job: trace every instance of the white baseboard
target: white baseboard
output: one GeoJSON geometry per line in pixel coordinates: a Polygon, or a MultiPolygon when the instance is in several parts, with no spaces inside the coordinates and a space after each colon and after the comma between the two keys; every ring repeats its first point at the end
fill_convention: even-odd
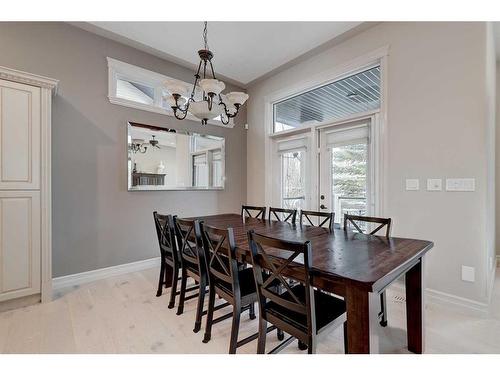
{"type": "MultiPolygon", "coordinates": [[[[466,308],[481,312],[488,312],[489,304],[469,299],[452,294],[447,293],[426,287],[425,292],[425,296],[427,300],[432,302],[437,303],[448,305],[452,305],[466,308]]],[[[397,282],[395,282],[388,287],[395,289],[404,294],[404,284],[397,282]]]]}
{"type": "Polygon", "coordinates": [[[53,291],[56,291],[65,288],[76,286],[110,277],[143,270],[159,266],[160,262],[160,257],[153,258],[144,260],[105,268],[59,277],[53,279],[53,291]]]}

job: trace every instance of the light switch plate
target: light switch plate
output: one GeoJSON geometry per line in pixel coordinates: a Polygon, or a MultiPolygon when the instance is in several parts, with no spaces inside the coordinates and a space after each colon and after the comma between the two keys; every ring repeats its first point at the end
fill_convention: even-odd
{"type": "Polygon", "coordinates": [[[473,267],[466,266],[462,265],[462,280],[465,281],[470,282],[474,282],[475,280],[475,268],[473,267]]]}
{"type": "Polygon", "coordinates": [[[427,191],[441,191],[442,189],[442,179],[427,179],[427,191]]]}
{"type": "Polygon", "coordinates": [[[419,189],[419,179],[406,179],[406,190],[409,191],[418,191],[419,189]]]}
{"type": "Polygon", "coordinates": [[[463,192],[470,192],[475,191],[475,179],[473,178],[447,178],[446,181],[446,191],[463,192]]]}

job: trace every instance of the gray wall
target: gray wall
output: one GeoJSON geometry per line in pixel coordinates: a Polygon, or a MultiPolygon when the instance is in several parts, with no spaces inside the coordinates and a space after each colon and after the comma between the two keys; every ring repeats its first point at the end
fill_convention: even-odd
{"type": "Polygon", "coordinates": [[[248,203],[262,203],[265,198],[265,103],[264,98],[313,76],[332,69],[384,46],[389,46],[388,66],[387,141],[384,215],[394,218],[393,234],[397,236],[427,239],[436,243],[427,257],[427,286],[438,295],[452,295],[476,301],[481,304],[487,303],[493,273],[494,235],[494,150],[493,107],[490,102],[494,99],[494,65],[491,58],[492,43],[486,23],[445,22],[441,23],[411,22],[390,22],[377,25],[337,45],[249,87],[248,119],[249,129],[247,137],[248,157],[248,203]],[[476,179],[476,191],[472,193],[430,192],[425,191],[426,178],[472,177],[476,179]],[[476,281],[472,283],[461,280],[461,265],[476,267],[476,281]],[[421,188],[419,192],[407,192],[404,188],[404,178],[420,178],[421,188]]]}
{"type": "MultiPolygon", "coordinates": [[[[193,71],[63,23],[11,23],[1,22],[0,27],[0,65],[50,77],[60,80],[59,94],[53,100],[52,144],[53,230],[53,273],[55,277],[151,258],[158,255],[152,216],[154,210],[181,215],[212,214],[223,212],[237,212],[246,194],[246,135],[242,125],[247,120],[245,111],[240,114],[234,130],[209,125],[203,128],[198,122],[178,121],[169,116],[161,115],[111,104],[107,98],[107,56],[176,78],[191,82],[193,71]],[[126,124],[127,120],[180,129],[185,128],[226,137],[226,190],[221,192],[127,192],[126,157],[126,124]]],[[[198,46],[193,46],[194,54],[198,46]]]]}

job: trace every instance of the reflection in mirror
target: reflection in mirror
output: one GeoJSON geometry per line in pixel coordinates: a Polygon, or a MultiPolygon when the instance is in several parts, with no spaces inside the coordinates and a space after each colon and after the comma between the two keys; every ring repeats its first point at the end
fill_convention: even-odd
{"type": "Polygon", "coordinates": [[[223,189],[225,177],[225,141],[223,137],[202,134],[177,131],[173,129],[163,128],[129,122],[128,127],[128,189],[132,191],[139,190],[176,190],[199,189],[223,189]]]}

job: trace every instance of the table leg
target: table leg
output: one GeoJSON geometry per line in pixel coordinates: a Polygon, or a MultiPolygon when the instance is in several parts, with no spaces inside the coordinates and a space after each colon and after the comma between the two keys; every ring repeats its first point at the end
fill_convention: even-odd
{"type": "Polygon", "coordinates": [[[365,290],[360,289],[354,285],[348,284],[346,288],[347,320],[348,354],[363,353],[379,353],[379,341],[376,332],[378,321],[379,297],[378,293],[371,293],[365,290]]]}
{"type": "Polygon", "coordinates": [[[419,262],[408,271],[405,276],[406,296],[407,326],[407,338],[409,351],[419,354],[424,352],[425,333],[424,320],[424,279],[422,274],[423,270],[423,256],[419,262]]]}

